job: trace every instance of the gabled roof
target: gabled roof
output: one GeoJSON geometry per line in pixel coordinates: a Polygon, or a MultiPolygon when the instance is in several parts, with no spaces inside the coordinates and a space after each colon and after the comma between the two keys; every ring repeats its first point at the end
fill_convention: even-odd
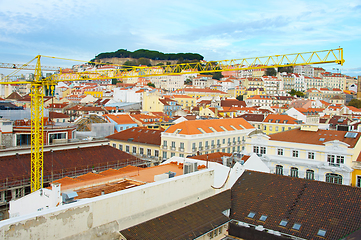
{"type": "Polygon", "coordinates": [[[252,121],[261,122],[264,120],[265,116],[262,114],[257,114],[247,113],[249,114],[244,114],[239,117],[246,119],[244,120],[248,121],[252,121]]]}
{"type": "Polygon", "coordinates": [[[325,130],[319,130],[315,132],[311,131],[305,131],[298,129],[293,129],[288,131],[284,132],[277,133],[270,135],[270,140],[286,142],[300,143],[307,144],[324,145],[324,143],[329,141],[338,140],[347,144],[350,145],[349,148],[354,148],[361,135],[361,134],[356,132],[356,138],[346,138],[345,135],[348,131],[325,130]]]}
{"type": "Polygon", "coordinates": [[[231,204],[231,197],[230,190],[228,190],[203,200],[169,213],[150,220],[127,229],[122,230],[120,233],[128,240],[142,239],[143,240],[170,240],[168,239],[177,240],[188,240],[195,239],[228,222],[229,218],[225,216],[222,212],[230,208],[231,204]]]}
{"type": "Polygon", "coordinates": [[[115,122],[117,124],[138,124],[127,114],[107,114],[103,115],[107,120],[111,120],[115,122]]]}
{"type": "Polygon", "coordinates": [[[233,107],[231,106],[245,107],[247,106],[245,102],[244,101],[240,101],[236,99],[224,99],[226,100],[221,100],[221,107],[233,107]]]}
{"type": "Polygon", "coordinates": [[[277,123],[288,124],[297,124],[297,119],[289,116],[288,115],[274,114],[269,114],[264,120],[263,122],[277,123]]]}
{"type": "Polygon", "coordinates": [[[230,218],[254,225],[263,225],[264,228],[307,239],[340,239],[353,232],[361,228],[360,202],[361,196],[361,191],[359,188],[305,179],[251,171],[246,170],[232,187],[232,205],[230,218]],[[319,229],[326,230],[325,238],[317,236],[319,229]],[[299,230],[292,230],[292,228],[296,222],[301,225],[299,230]],[[286,226],[280,226],[281,220],[287,220],[286,226]],[[259,220],[262,215],[268,216],[263,222],[259,220]],[[250,212],[256,213],[253,218],[247,217],[250,212]]]}
{"type": "Polygon", "coordinates": [[[49,118],[53,119],[56,118],[70,118],[70,116],[62,113],[56,112],[49,112],[49,118]]]}
{"type": "Polygon", "coordinates": [[[242,118],[230,118],[226,119],[222,119],[200,120],[194,120],[186,121],[170,126],[165,132],[169,133],[173,133],[178,130],[181,129],[177,134],[191,135],[207,133],[213,133],[214,131],[218,132],[231,131],[247,129],[255,129],[252,125],[242,118]]]}
{"type": "Polygon", "coordinates": [[[6,99],[14,100],[18,100],[22,99],[22,97],[19,93],[15,92],[13,92],[8,96],[7,95],[6,99]]]}
{"type": "Polygon", "coordinates": [[[143,143],[148,144],[161,146],[161,136],[162,130],[158,130],[148,129],[144,127],[132,127],[134,128],[127,129],[117,133],[111,135],[106,137],[107,139],[124,141],[133,142],[143,143]]]}

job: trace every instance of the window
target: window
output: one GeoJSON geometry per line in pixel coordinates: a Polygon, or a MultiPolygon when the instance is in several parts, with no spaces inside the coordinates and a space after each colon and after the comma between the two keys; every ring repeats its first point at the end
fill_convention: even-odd
{"type": "Polygon", "coordinates": [[[184,149],[184,143],[182,142],[180,142],[180,148],[183,149],[184,149]]]}
{"type": "Polygon", "coordinates": [[[172,152],[171,155],[171,157],[174,157],[175,155],[176,154],[172,152]]]}
{"type": "Polygon", "coordinates": [[[175,147],[175,142],[173,141],[172,140],[171,145],[172,149],[176,148],[175,147]]]}
{"type": "Polygon", "coordinates": [[[329,164],[329,165],[334,166],[341,166],[339,165],[344,163],[344,156],[331,155],[327,155],[327,160],[329,164]]]}
{"type": "Polygon", "coordinates": [[[157,157],[159,156],[159,150],[155,150],[154,152],[154,156],[157,157]]]}
{"type": "Polygon", "coordinates": [[[327,230],[319,229],[318,233],[317,234],[318,236],[325,237],[326,231],[327,230]]]}
{"type": "Polygon", "coordinates": [[[257,214],[254,212],[250,212],[247,216],[247,217],[251,218],[255,218],[253,217],[257,214]]]}
{"type": "Polygon", "coordinates": [[[163,146],[167,147],[165,146],[167,146],[167,141],[165,139],[163,142],[163,146]]]}
{"type": "Polygon", "coordinates": [[[283,175],[283,166],[281,165],[276,165],[276,170],[275,174],[279,175],[283,175]]]}
{"type": "Polygon", "coordinates": [[[275,128],[276,133],[277,132],[279,131],[279,127],[277,125],[275,128]]]}
{"type": "Polygon", "coordinates": [[[151,156],[151,149],[147,149],[147,155],[150,156],[151,156]]]}
{"type": "Polygon", "coordinates": [[[267,215],[263,215],[258,219],[261,221],[265,221],[266,220],[268,216],[267,215]]]}
{"type": "Polygon", "coordinates": [[[269,131],[272,131],[273,129],[273,127],[271,126],[269,126],[269,131]]]}
{"type": "Polygon", "coordinates": [[[192,149],[195,149],[196,147],[196,143],[192,143],[192,149]]]}
{"type": "Polygon", "coordinates": [[[299,230],[301,226],[302,225],[298,223],[294,223],[293,227],[292,228],[292,229],[297,230],[299,230]]]}
{"type": "Polygon", "coordinates": [[[293,158],[294,157],[298,157],[299,155],[299,151],[297,150],[293,150],[292,153],[293,158]]]}
{"type": "Polygon", "coordinates": [[[114,148],[116,148],[116,144],[114,143],[112,144],[114,148]]]}
{"type": "Polygon", "coordinates": [[[179,158],[180,157],[184,158],[184,154],[179,154],[179,158]]]}
{"type": "Polygon", "coordinates": [[[290,176],[293,177],[298,177],[298,168],[294,167],[291,167],[290,176]]]}
{"type": "Polygon", "coordinates": [[[327,173],[326,176],[326,182],[331,183],[342,184],[342,176],[337,174],[331,173],[327,173]]]}
{"type": "Polygon", "coordinates": [[[283,149],[278,149],[277,152],[278,155],[283,155],[283,149]]]}
{"type": "Polygon", "coordinates": [[[314,171],[309,169],[307,170],[306,171],[306,179],[313,180],[314,180],[314,171]]]}
{"type": "Polygon", "coordinates": [[[121,150],[122,152],[123,148],[123,147],[120,143],[119,146],[119,150],[121,150]]]}
{"type": "Polygon", "coordinates": [[[208,147],[208,141],[205,142],[205,147],[208,147]]]}
{"type": "Polygon", "coordinates": [[[253,152],[257,154],[259,154],[259,147],[257,146],[253,146],[253,152]]]}
{"type": "Polygon", "coordinates": [[[163,152],[163,159],[167,159],[167,152],[163,152]]]}
{"type": "Polygon", "coordinates": [[[361,176],[357,176],[356,182],[356,186],[359,187],[361,187],[361,176]]]}
{"type": "Polygon", "coordinates": [[[308,159],[314,159],[314,155],[315,156],[314,152],[309,152],[308,155],[308,159]]]}
{"type": "Polygon", "coordinates": [[[223,138],[222,143],[225,144],[225,139],[224,140],[223,138]]]}
{"type": "Polygon", "coordinates": [[[266,154],[266,147],[260,147],[260,153],[261,155],[266,154]]]}
{"type": "Polygon", "coordinates": [[[267,126],[265,124],[264,129],[265,130],[267,130],[267,126]]]}
{"type": "Polygon", "coordinates": [[[287,225],[288,221],[289,220],[280,220],[282,221],[278,224],[281,226],[285,227],[287,225]]]}
{"type": "Polygon", "coordinates": [[[131,152],[136,153],[136,147],[134,145],[132,149],[133,151],[131,152]]]}

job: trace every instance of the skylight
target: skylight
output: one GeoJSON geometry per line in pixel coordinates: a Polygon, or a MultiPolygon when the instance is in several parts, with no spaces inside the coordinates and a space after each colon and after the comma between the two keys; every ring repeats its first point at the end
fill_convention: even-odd
{"type": "Polygon", "coordinates": [[[318,233],[316,234],[319,236],[325,237],[326,231],[327,230],[319,229],[318,233]]]}
{"type": "Polygon", "coordinates": [[[319,141],[325,141],[325,138],[320,138],[319,141]]]}
{"type": "Polygon", "coordinates": [[[196,128],[202,133],[207,133],[201,128],[196,128]]]}
{"type": "Polygon", "coordinates": [[[281,226],[285,227],[287,225],[288,221],[289,220],[280,220],[282,221],[278,224],[281,226]]]}
{"type": "Polygon", "coordinates": [[[355,132],[347,132],[344,137],[347,138],[356,138],[357,137],[357,133],[355,132]]]}
{"type": "Polygon", "coordinates": [[[209,127],[210,130],[214,132],[218,132],[212,127],[209,127]]]}
{"type": "Polygon", "coordinates": [[[263,215],[258,219],[261,221],[265,221],[266,220],[268,216],[267,215],[263,215]]]}
{"type": "Polygon", "coordinates": [[[225,127],[221,126],[220,127],[221,129],[225,131],[227,131],[227,129],[225,127]]]}
{"type": "Polygon", "coordinates": [[[251,218],[255,218],[253,217],[257,214],[254,212],[250,212],[247,216],[247,217],[251,218]]]}
{"type": "Polygon", "coordinates": [[[299,230],[301,226],[301,224],[297,223],[295,223],[292,228],[292,229],[297,230],[299,230]]]}
{"type": "Polygon", "coordinates": [[[235,130],[238,130],[232,125],[230,125],[231,128],[235,130]]]}

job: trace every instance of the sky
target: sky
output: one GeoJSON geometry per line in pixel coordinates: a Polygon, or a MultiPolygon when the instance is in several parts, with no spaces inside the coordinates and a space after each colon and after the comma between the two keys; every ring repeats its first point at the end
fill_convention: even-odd
{"type": "MultiPolygon", "coordinates": [[[[345,65],[329,64],[318,65],[330,71],[355,76],[361,75],[361,0],[333,1],[335,0],[299,1],[290,0],[268,1],[258,0],[252,1],[236,0],[232,1],[194,0],[171,1],[155,0],[135,0],[131,1],[115,0],[100,1],[88,0],[64,0],[60,1],[48,0],[0,0],[0,63],[26,63],[38,55],[50,56],[88,61],[103,52],[112,52],[122,48],[131,51],[146,49],[169,53],[189,52],[201,54],[206,61],[253,57],[333,49],[340,47],[344,49],[345,65]]],[[[43,59],[41,65],[69,67],[78,62],[43,59]]],[[[0,73],[9,74],[10,70],[0,68],[0,73]]]]}

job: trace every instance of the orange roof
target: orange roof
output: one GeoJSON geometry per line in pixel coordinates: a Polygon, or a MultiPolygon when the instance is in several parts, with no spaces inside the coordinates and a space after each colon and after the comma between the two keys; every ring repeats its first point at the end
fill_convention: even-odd
{"type": "Polygon", "coordinates": [[[242,118],[229,118],[225,119],[221,119],[201,120],[194,120],[186,121],[170,126],[165,132],[169,133],[173,133],[180,128],[182,130],[177,133],[187,135],[193,135],[205,133],[213,133],[214,131],[218,132],[233,131],[237,130],[250,129],[255,129],[252,125],[242,118]],[[211,128],[215,129],[213,130],[211,128]]]}
{"type": "Polygon", "coordinates": [[[293,124],[297,124],[297,119],[289,116],[287,115],[273,114],[269,114],[264,120],[263,122],[280,123],[293,124]]]}
{"type": "Polygon", "coordinates": [[[307,144],[324,145],[324,143],[329,141],[338,140],[347,144],[352,148],[355,147],[356,144],[361,135],[360,133],[355,133],[357,134],[356,138],[346,138],[344,137],[347,131],[326,130],[318,130],[317,132],[309,131],[303,131],[299,129],[294,129],[288,131],[277,133],[270,135],[270,140],[286,142],[301,143],[307,144]]]}
{"type": "Polygon", "coordinates": [[[102,116],[106,118],[106,119],[110,119],[114,121],[115,123],[120,124],[136,124],[136,122],[127,114],[118,114],[120,115],[112,114],[106,114],[102,116]]]}

